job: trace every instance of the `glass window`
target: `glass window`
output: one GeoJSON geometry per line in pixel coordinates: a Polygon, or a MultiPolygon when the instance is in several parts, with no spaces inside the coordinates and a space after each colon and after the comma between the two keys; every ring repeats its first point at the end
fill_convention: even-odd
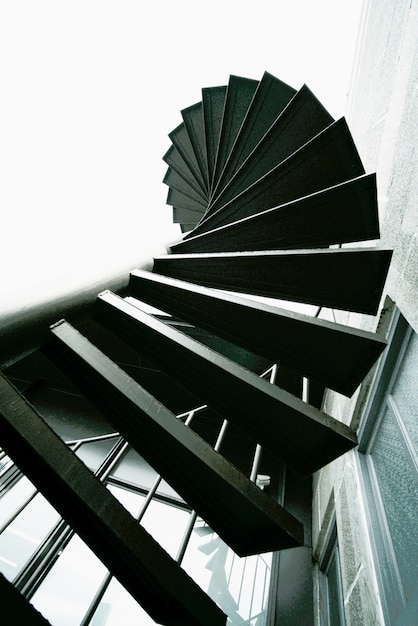
{"type": "Polygon", "coordinates": [[[119,437],[108,439],[92,442],[84,443],[77,449],[76,454],[92,471],[96,471],[100,466],[115,444],[118,441],[119,437]]]}
{"type": "Polygon", "coordinates": [[[31,599],[31,603],[55,626],[79,626],[90,606],[97,592],[107,573],[107,569],[95,555],[77,535],[72,538],[31,599]]]}
{"type": "Polygon", "coordinates": [[[340,567],[339,551],[335,525],[331,535],[330,543],[326,550],[324,558],[320,565],[321,568],[319,582],[320,603],[319,605],[321,626],[344,626],[345,620],[342,583],[340,567]]]}
{"type": "Polygon", "coordinates": [[[90,626],[154,626],[155,622],[149,616],[116,579],[113,577],[99,605],[90,622],[90,626]]]}
{"type": "Polygon", "coordinates": [[[388,407],[385,411],[373,445],[370,451],[372,465],[376,475],[389,532],[396,557],[400,578],[407,598],[412,596],[417,589],[418,571],[418,490],[417,474],[410,465],[406,447],[396,423],[396,418],[392,409],[388,407]]]}
{"type": "Polygon", "coordinates": [[[2,495],[1,499],[0,514],[0,528],[2,528],[27,501],[31,496],[35,494],[36,490],[32,483],[27,478],[22,476],[15,485],[2,495]]]}
{"type": "Polygon", "coordinates": [[[375,394],[375,399],[369,408],[366,417],[365,434],[360,442],[361,454],[359,458],[362,466],[370,518],[370,527],[374,542],[377,574],[382,593],[383,608],[387,622],[391,624],[400,619],[408,620],[410,613],[417,610],[418,594],[418,450],[418,338],[400,315],[395,330],[392,334],[390,345],[375,394]]]}
{"type": "MultiPolygon", "coordinates": [[[[134,450],[130,449],[120,462],[112,474],[114,478],[136,486],[143,489],[148,490],[152,487],[158,475],[156,471],[134,450]]],[[[162,480],[158,489],[158,493],[182,502],[183,501],[173,488],[171,488],[166,481],[162,480]]]]}
{"type": "Polygon", "coordinates": [[[228,624],[241,624],[265,626],[266,622],[268,593],[270,581],[272,555],[270,553],[248,557],[239,557],[227,546],[211,528],[198,519],[196,523],[182,563],[183,568],[208,594],[215,601],[229,617],[228,624]]]}
{"type": "Polygon", "coordinates": [[[39,492],[3,531],[0,536],[0,570],[9,581],[14,580],[45,538],[60,519],[59,515],[39,492]]]}

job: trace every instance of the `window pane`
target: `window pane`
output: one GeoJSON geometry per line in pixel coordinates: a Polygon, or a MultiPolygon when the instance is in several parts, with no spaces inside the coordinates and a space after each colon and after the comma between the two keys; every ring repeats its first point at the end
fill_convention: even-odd
{"type": "Polygon", "coordinates": [[[117,437],[111,439],[82,444],[75,453],[92,471],[96,471],[102,463],[118,439],[117,437]]]}
{"type": "Polygon", "coordinates": [[[103,581],[107,573],[106,567],[102,563],[78,536],[74,536],[68,544],[32,598],[31,603],[55,626],[78,626],[85,615],[100,585],[103,581]]]}
{"type": "Polygon", "coordinates": [[[149,616],[142,608],[122,586],[117,580],[113,578],[107,590],[90,623],[90,626],[154,626],[155,622],[149,616]]]}
{"type": "MultiPolygon", "coordinates": [[[[162,547],[175,559],[180,545],[189,519],[190,513],[174,506],[153,500],[149,504],[145,513],[140,523],[162,547]]],[[[133,493],[128,490],[109,484],[108,488],[133,516],[137,517],[145,498],[139,494],[133,493]]]]}
{"type": "Polygon", "coordinates": [[[33,499],[5,529],[0,536],[0,570],[8,580],[12,581],[18,574],[60,518],[58,514],[41,494],[37,494],[33,499]]]}
{"type": "Polygon", "coordinates": [[[418,515],[418,489],[417,476],[407,458],[404,445],[401,439],[391,411],[387,409],[375,441],[372,456],[385,510],[402,580],[407,597],[411,597],[415,589],[418,578],[418,515]]]}
{"type": "Polygon", "coordinates": [[[393,396],[412,441],[416,452],[418,451],[418,348],[418,335],[413,333],[400,369],[393,391],[393,396]]]}
{"type": "Polygon", "coordinates": [[[334,551],[329,566],[327,574],[328,596],[329,620],[329,624],[332,626],[341,626],[340,605],[340,594],[341,592],[339,574],[336,559],[336,552],[334,551]]]}
{"type": "Polygon", "coordinates": [[[259,626],[264,626],[266,618],[266,612],[271,569],[271,553],[246,557],[239,557],[207,526],[198,521],[195,526],[182,565],[185,570],[222,609],[229,617],[228,624],[255,624],[259,626]]]}
{"type": "Polygon", "coordinates": [[[112,485],[106,485],[109,490],[122,505],[130,512],[132,516],[137,517],[145,499],[143,495],[131,492],[131,491],[112,485]]]}
{"type": "Polygon", "coordinates": [[[35,491],[35,487],[32,484],[26,477],[22,477],[15,485],[5,492],[0,501],[0,527],[2,527],[10,518],[24,503],[35,491]]]}
{"type": "Polygon", "coordinates": [[[185,532],[188,521],[191,513],[176,507],[153,500],[150,504],[141,522],[143,526],[164,549],[175,559],[185,532]]]}
{"type": "MultiPolygon", "coordinates": [[[[158,474],[135,450],[130,449],[120,462],[115,470],[111,475],[118,479],[135,485],[141,488],[149,490],[155,482],[158,474]]],[[[182,501],[179,495],[163,480],[158,489],[158,493],[162,494],[175,499],[182,501]]]]}

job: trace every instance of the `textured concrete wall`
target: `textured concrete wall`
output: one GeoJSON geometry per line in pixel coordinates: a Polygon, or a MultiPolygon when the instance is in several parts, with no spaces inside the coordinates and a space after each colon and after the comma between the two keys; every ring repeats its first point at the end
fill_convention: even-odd
{"type": "MultiPolygon", "coordinates": [[[[377,172],[382,247],[393,248],[394,255],[382,303],[392,300],[418,333],[418,125],[417,121],[418,101],[418,0],[366,0],[360,32],[347,113],[347,120],[367,172],[377,172]]],[[[332,519],[336,519],[339,537],[344,599],[347,624],[379,625],[384,623],[366,522],[363,494],[361,489],[357,454],[354,450],[322,470],[314,478],[313,521],[313,539],[314,555],[319,559],[332,519]]],[[[350,401],[337,394],[329,392],[326,397],[324,409],[342,421],[358,426],[368,389],[373,375],[350,401]]],[[[382,314],[381,319],[343,314],[336,314],[339,321],[385,333],[391,316],[390,307],[382,314]]],[[[318,600],[317,566],[314,581],[318,600]]],[[[316,623],[319,623],[319,609],[316,605],[316,623]]]]}
{"type": "Polygon", "coordinates": [[[367,172],[377,171],[380,216],[381,222],[381,244],[395,250],[387,285],[387,294],[395,301],[410,324],[418,331],[418,311],[417,302],[418,280],[418,126],[417,122],[418,98],[418,2],[414,0],[370,0],[365,8],[364,38],[361,42],[353,79],[347,116],[348,122],[367,172]]]}

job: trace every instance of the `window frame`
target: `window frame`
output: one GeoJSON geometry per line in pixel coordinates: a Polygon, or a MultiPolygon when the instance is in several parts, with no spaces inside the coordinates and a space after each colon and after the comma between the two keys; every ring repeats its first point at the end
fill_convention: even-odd
{"type": "Polygon", "coordinates": [[[328,528],[324,543],[318,563],[318,584],[319,614],[320,626],[332,626],[330,619],[329,606],[330,592],[328,575],[333,561],[335,561],[337,574],[337,588],[340,622],[341,626],[345,626],[346,622],[344,603],[344,596],[342,574],[336,516],[334,512],[328,528]]]}
{"type": "Polygon", "coordinates": [[[392,396],[392,392],[409,346],[414,331],[398,309],[395,309],[387,335],[388,346],[377,367],[369,396],[364,409],[358,435],[359,444],[356,455],[362,491],[365,496],[365,511],[371,546],[385,623],[394,623],[407,607],[402,581],[397,562],[396,555],[372,456],[375,443],[387,410],[392,414],[397,430],[401,437],[409,458],[412,452],[408,435],[405,430],[403,422],[392,396]]]}

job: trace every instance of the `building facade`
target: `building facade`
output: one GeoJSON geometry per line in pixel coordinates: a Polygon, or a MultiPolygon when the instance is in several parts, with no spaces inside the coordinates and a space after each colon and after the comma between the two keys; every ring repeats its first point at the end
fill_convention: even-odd
{"type": "Polygon", "coordinates": [[[315,566],[316,623],[345,624],[415,624],[418,619],[417,555],[416,550],[418,498],[417,485],[417,426],[418,420],[417,385],[417,296],[418,280],[416,188],[417,141],[416,106],[418,73],[417,56],[418,7],[416,2],[369,2],[365,3],[356,59],[349,97],[348,121],[366,169],[376,171],[381,225],[381,242],[394,250],[379,319],[371,320],[364,316],[344,318],[350,323],[375,330],[388,339],[388,349],[378,365],[350,401],[328,391],[323,405],[327,411],[355,427],[359,436],[359,448],[319,472],[314,478],[313,527],[315,566]]]}

